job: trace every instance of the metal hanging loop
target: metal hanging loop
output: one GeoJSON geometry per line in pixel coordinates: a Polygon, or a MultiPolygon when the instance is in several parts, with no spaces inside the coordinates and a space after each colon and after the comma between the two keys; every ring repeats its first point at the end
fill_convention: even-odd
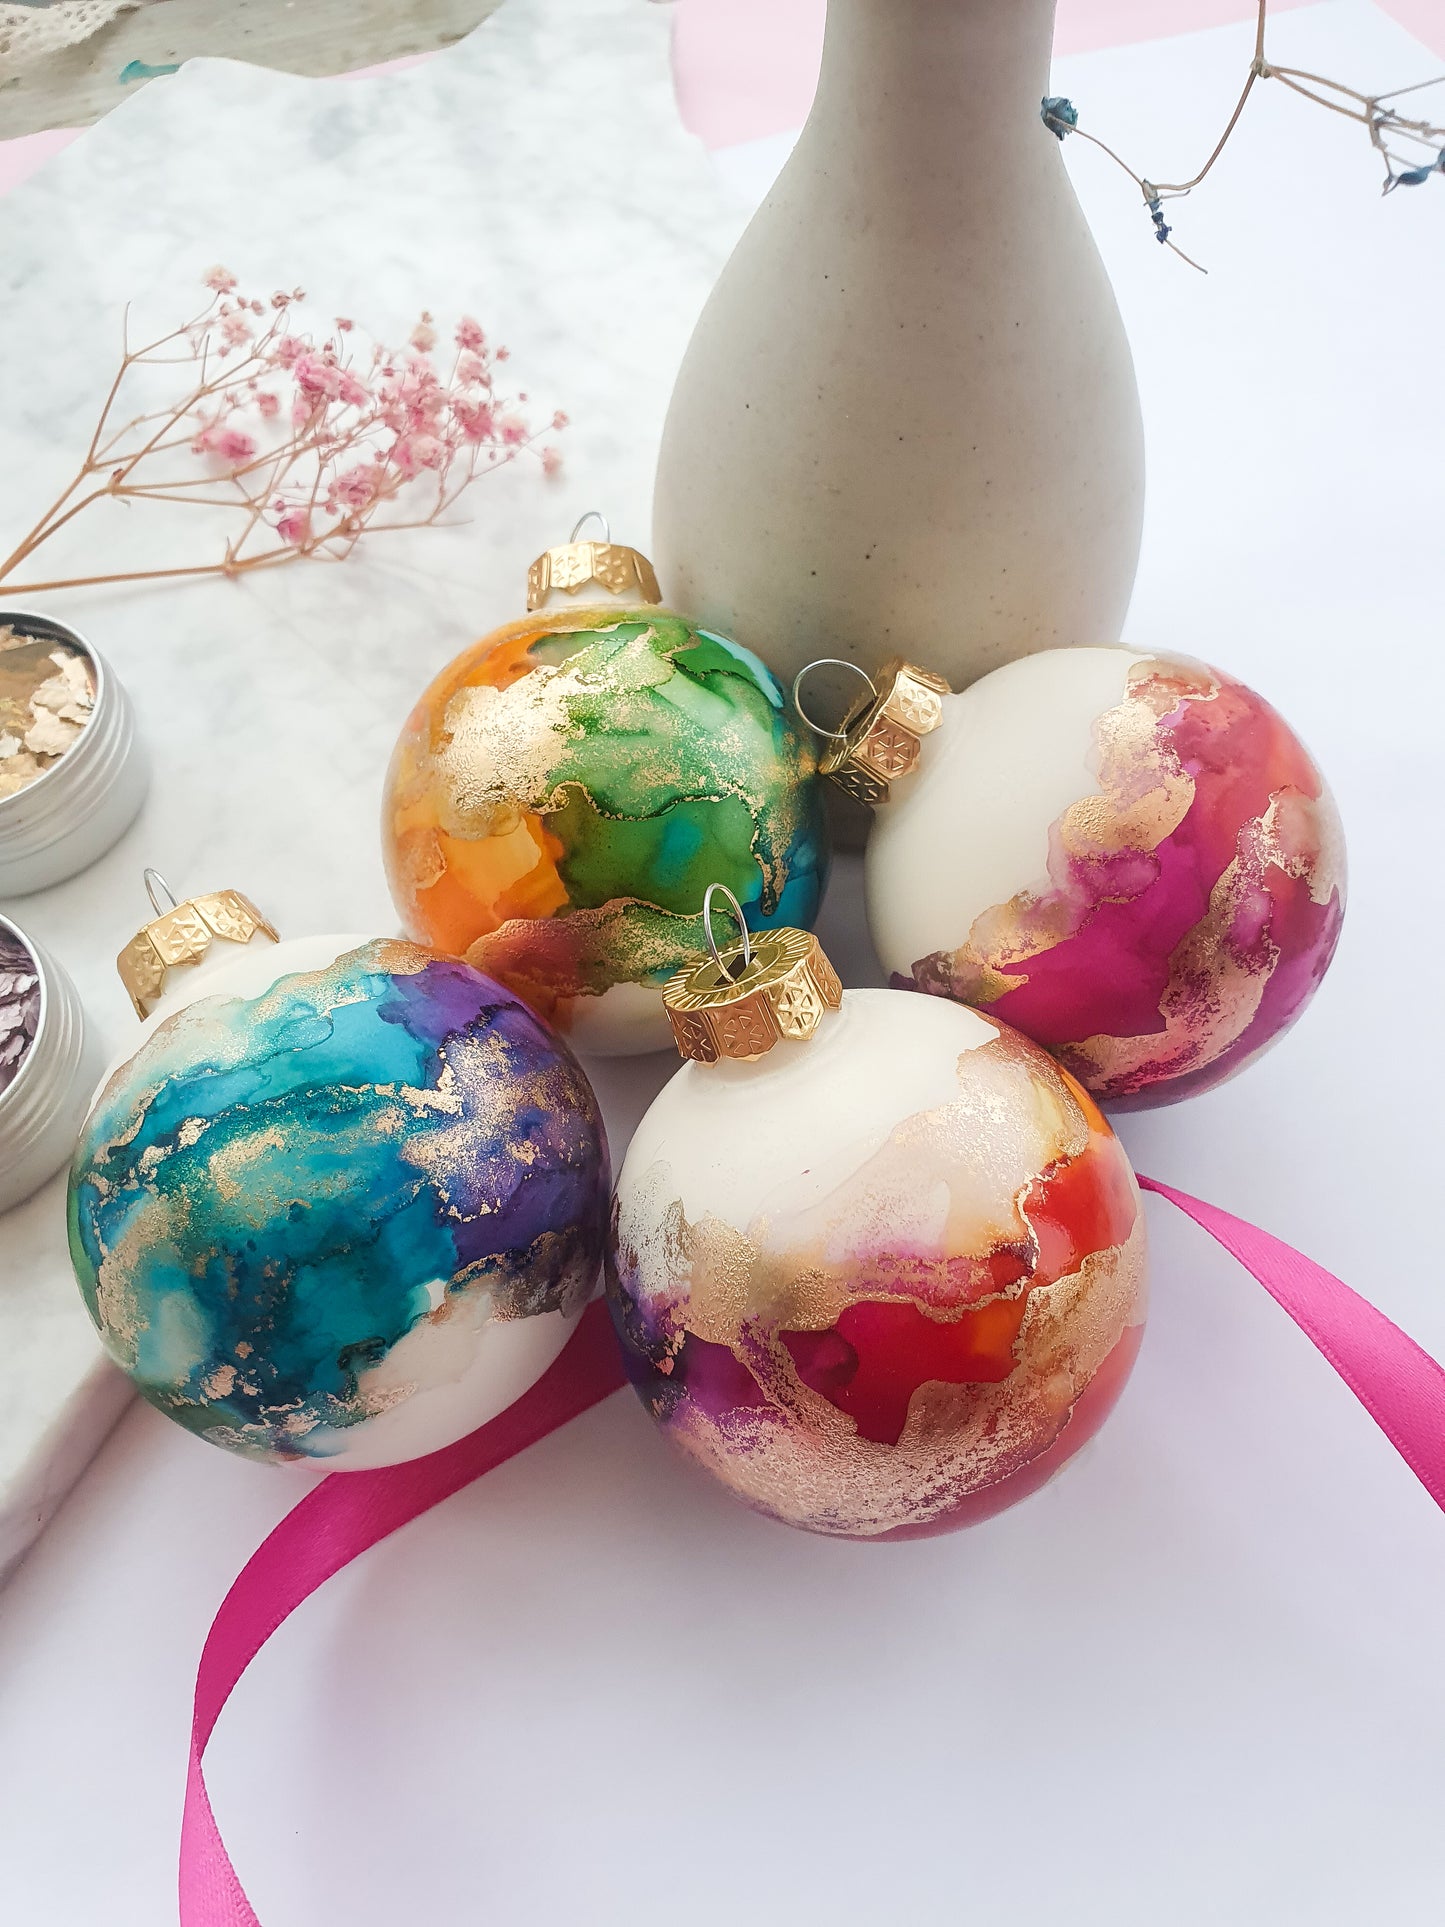
{"type": "Polygon", "coordinates": [[[609,546],[612,540],[609,521],[603,513],[594,509],[586,512],[580,517],[574,526],[569,537],[569,543],[576,543],[580,532],[589,521],[596,520],[601,526],[603,532],[602,541],[609,546]]]}
{"type": "Polygon", "coordinates": [[[876,702],[878,698],[878,691],[871,677],[856,663],[839,659],[817,659],[804,666],[794,678],[791,690],[793,705],[799,717],[812,732],[823,739],[841,743],[847,741],[847,728],[829,728],[820,724],[806,712],[802,701],[801,687],[805,679],[815,671],[828,666],[840,667],[859,677],[866,685],[871,699],[876,702]]]}
{"type": "Polygon", "coordinates": [[[751,966],[753,954],[750,936],[741,907],[733,893],[724,884],[710,884],[705,894],[702,914],[707,945],[712,957],[718,968],[724,975],[735,978],[751,966]],[[713,932],[712,924],[714,899],[719,896],[724,898],[732,913],[741,937],[743,952],[741,966],[725,964],[713,932]]]}
{"type": "Polygon", "coordinates": [[[178,908],[178,899],[166,880],[156,868],[148,866],[143,869],[143,879],[150,902],[158,917],[178,908]],[[162,895],[167,901],[162,902],[162,895]]]}

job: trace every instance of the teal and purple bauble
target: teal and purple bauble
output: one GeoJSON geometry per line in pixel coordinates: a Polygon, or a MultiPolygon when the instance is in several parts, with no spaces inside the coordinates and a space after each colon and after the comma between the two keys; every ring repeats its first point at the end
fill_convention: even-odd
{"type": "Polygon", "coordinates": [[[154,1406],[209,1441],[251,1458],[351,1469],[403,1461],[452,1443],[506,1407],[551,1364],[592,1292],[600,1268],[610,1180],[605,1136],[592,1090],[572,1055],[514,995],[467,965],[399,940],[370,941],[340,953],[322,938],[274,950],[253,944],[205,980],[197,997],[160,1021],[102,1087],[80,1137],[69,1188],[69,1235],[78,1282],[106,1349],[154,1406]]]}

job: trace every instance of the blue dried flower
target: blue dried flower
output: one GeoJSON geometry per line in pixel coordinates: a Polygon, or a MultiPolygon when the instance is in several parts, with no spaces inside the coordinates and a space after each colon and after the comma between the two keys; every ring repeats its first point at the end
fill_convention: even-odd
{"type": "Polygon", "coordinates": [[[1423,165],[1392,175],[1386,186],[1386,192],[1401,185],[1417,186],[1425,183],[1436,171],[1445,174],[1445,150],[1441,151],[1434,162],[1428,165],[1423,165]]]}

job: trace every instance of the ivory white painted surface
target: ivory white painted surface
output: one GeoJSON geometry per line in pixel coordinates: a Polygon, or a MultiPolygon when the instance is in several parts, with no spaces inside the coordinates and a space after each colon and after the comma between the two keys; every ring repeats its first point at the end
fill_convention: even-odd
{"type": "Polygon", "coordinates": [[[1083,648],[1044,658],[1025,658],[1000,668],[968,690],[944,699],[944,723],[924,740],[916,773],[893,786],[888,802],[876,811],[865,869],[869,929],[885,970],[909,974],[915,962],[937,951],[961,946],[978,914],[1030,887],[1048,888],[1049,829],[1072,803],[1099,791],[1092,761],[1094,719],[1122,701],[1137,652],[1125,649],[1083,648]]]}
{"type": "Polygon", "coordinates": [[[368,940],[363,936],[330,936],[291,938],[276,943],[259,931],[242,947],[226,941],[215,941],[195,964],[170,969],[165,977],[160,994],[147,1017],[137,1023],[109,1061],[97,1085],[95,1095],[165,1021],[201,998],[222,997],[250,998],[263,993],[282,976],[326,967],[345,951],[368,940]]]}
{"type": "Polygon", "coordinates": [[[924,656],[957,686],[1028,651],[1118,640],[1134,579],[1143,510],[1143,443],[1135,372],[1112,290],[1039,103],[1048,89],[1055,0],[831,0],[817,103],[794,151],[712,294],[684,363],[663,439],[655,506],[655,557],[668,598],[753,647],[787,680],[815,656],[851,657],[870,669],[891,653],[924,656]]]}
{"type": "MultiPolygon", "coordinates": [[[[845,992],[842,1011],[826,1015],[810,1042],[783,1041],[756,1062],[684,1063],[659,1095],[634,1134],[617,1186],[624,1206],[647,1187],[678,1201],[693,1224],[709,1213],[745,1233],[761,1221],[779,1228],[829,1198],[886,1142],[903,1120],[959,1099],[958,1059],[998,1036],[998,1027],[966,1007],[901,992],[859,988],[845,992]]],[[[957,1190],[953,1208],[966,1214],[970,1199],[957,1190]]]]}

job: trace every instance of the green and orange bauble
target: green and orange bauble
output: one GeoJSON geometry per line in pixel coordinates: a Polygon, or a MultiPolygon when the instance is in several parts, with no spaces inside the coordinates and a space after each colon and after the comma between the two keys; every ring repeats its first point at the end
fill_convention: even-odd
{"type": "Polygon", "coordinates": [[[388,774],[382,834],[391,889],[409,936],[465,959],[507,985],[584,1051],[611,1056],[663,1048],[671,1039],[660,987],[703,942],[698,911],[707,884],[725,882],[755,929],[813,924],[826,876],[828,845],[814,751],[771,672],[746,648],[662,608],[651,566],[630,548],[576,540],[539,558],[529,574],[529,616],[496,631],[457,657],[422,696],[402,732],[388,774]]]}

